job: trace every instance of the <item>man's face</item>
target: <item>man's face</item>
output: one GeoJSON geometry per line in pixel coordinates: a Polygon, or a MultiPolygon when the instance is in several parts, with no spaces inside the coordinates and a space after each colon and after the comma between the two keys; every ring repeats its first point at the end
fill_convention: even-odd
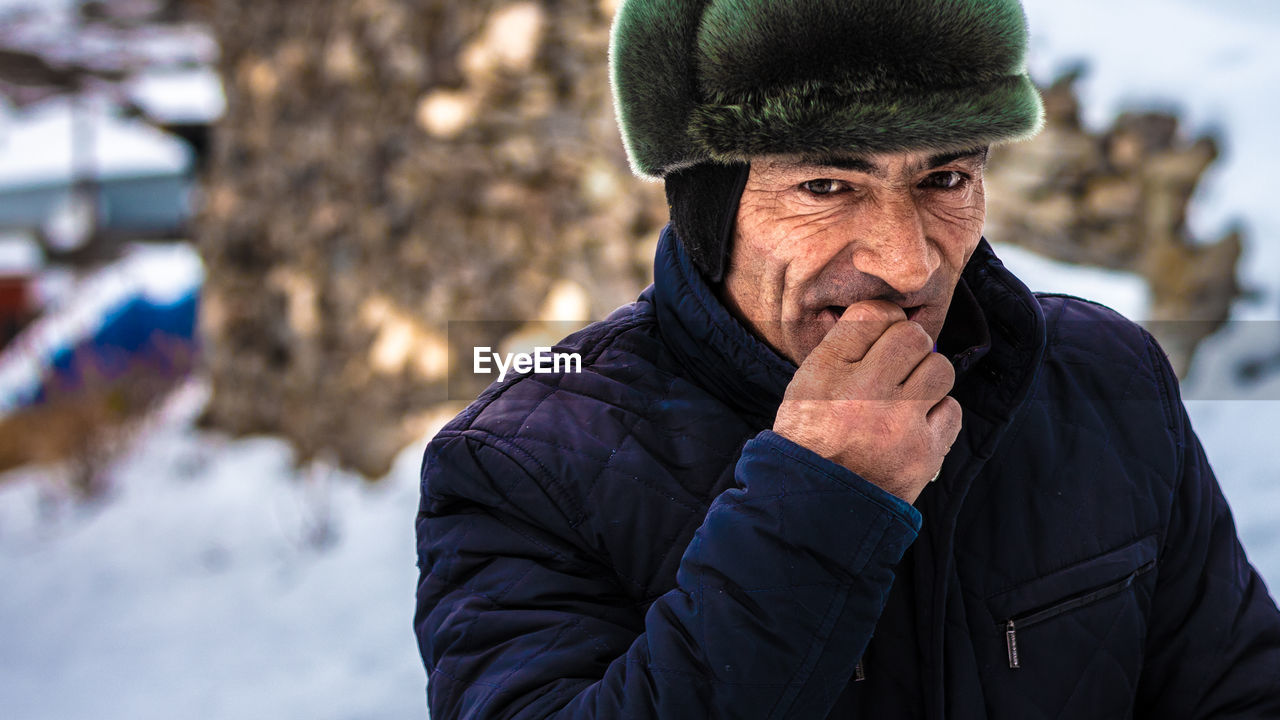
{"type": "Polygon", "coordinates": [[[735,235],[722,290],[724,302],[773,348],[798,365],[817,346],[847,306],[862,300],[883,299],[898,304],[937,341],[960,273],[980,241],[985,215],[983,179],[986,151],[982,149],[959,153],[900,153],[825,159],[768,158],[753,160],[739,207],[735,235]]]}

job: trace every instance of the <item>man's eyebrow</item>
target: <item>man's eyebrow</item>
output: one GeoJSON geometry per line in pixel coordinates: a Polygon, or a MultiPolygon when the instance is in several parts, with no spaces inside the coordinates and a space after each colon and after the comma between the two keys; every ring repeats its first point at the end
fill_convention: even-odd
{"type": "Polygon", "coordinates": [[[936,154],[929,157],[922,166],[922,169],[927,169],[939,167],[957,160],[977,157],[984,160],[988,152],[988,147],[978,147],[955,151],[936,154]]]}
{"type": "Polygon", "coordinates": [[[863,173],[882,179],[887,175],[886,169],[871,162],[863,157],[855,156],[812,156],[785,163],[787,168],[812,167],[827,167],[863,173]]]}
{"type": "MultiPolygon", "coordinates": [[[[888,173],[886,168],[876,164],[864,157],[852,155],[824,155],[822,156],[808,156],[784,163],[784,167],[790,168],[811,167],[828,167],[867,174],[880,179],[886,178],[888,173]]],[[[939,167],[960,159],[979,158],[985,160],[989,149],[984,146],[940,153],[929,156],[917,169],[929,169],[939,167]]]]}

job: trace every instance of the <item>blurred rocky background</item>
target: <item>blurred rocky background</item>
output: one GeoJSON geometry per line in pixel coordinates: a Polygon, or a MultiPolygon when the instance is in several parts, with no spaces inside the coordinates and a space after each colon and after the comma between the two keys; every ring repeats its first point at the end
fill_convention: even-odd
{"type": "Polygon", "coordinates": [[[209,272],[201,312],[214,391],[207,422],[236,433],[275,432],[294,440],[304,457],[324,453],[373,477],[384,473],[394,452],[421,435],[432,408],[446,398],[449,361],[470,363],[473,345],[494,345],[525,321],[595,319],[633,298],[648,281],[657,231],[666,218],[660,188],[632,179],[614,125],[605,61],[612,6],[601,2],[457,2],[438,0],[266,3],[249,0],[215,0],[211,14],[228,109],[218,126],[195,237],[209,272]]]}
{"type": "Polygon", "coordinates": [[[1188,207],[1203,175],[1218,156],[1218,143],[1212,136],[1186,137],[1175,115],[1163,112],[1125,112],[1099,134],[1084,128],[1074,86],[1083,68],[1070,71],[1042,89],[1046,113],[1045,129],[1030,141],[996,149],[987,176],[988,212],[986,234],[991,240],[1019,245],[1056,260],[1135,273],[1147,282],[1151,299],[1148,317],[1137,318],[1157,337],[1179,375],[1185,375],[1198,344],[1224,324],[1240,292],[1235,269],[1242,253],[1241,230],[1232,228],[1211,242],[1191,237],[1187,224],[1188,207]]]}

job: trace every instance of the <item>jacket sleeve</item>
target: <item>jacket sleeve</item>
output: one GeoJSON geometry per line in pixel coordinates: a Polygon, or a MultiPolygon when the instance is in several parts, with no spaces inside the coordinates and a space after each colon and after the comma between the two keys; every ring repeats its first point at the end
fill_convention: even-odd
{"type": "Polygon", "coordinates": [[[1161,356],[1156,367],[1164,371],[1164,393],[1174,412],[1182,469],[1173,497],[1172,511],[1159,562],[1157,583],[1148,627],[1147,658],[1138,687],[1136,716],[1142,718],[1280,718],[1280,615],[1261,578],[1248,561],[1238,539],[1230,510],[1177,394],[1176,383],[1161,356]]]}
{"type": "MultiPolygon", "coordinates": [[[[511,502],[513,488],[537,477],[507,449],[475,435],[458,434],[433,440],[424,463],[423,497],[416,525],[420,569],[415,626],[428,677],[431,718],[765,718],[824,717],[846,685],[882,611],[893,580],[892,568],[919,531],[921,517],[914,508],[835,464],[767,430],[747,443],[735,467],[736,487],[717,496],[680,560],[676,587],[657,598],[641,616],[612,571],[565,532],[566,519],[543,517],[511,502]]],[[[638,552],[648,539],[636,538],[638,552]]]]}

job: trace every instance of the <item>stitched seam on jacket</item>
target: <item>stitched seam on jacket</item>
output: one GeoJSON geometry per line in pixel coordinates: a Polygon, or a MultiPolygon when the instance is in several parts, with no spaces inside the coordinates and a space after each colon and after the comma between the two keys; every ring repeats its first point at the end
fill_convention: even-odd
{"type": "Polygon", "coordinates": [[[1138,453],[1130,452],[1122,448],[1116,447],[1111,443],[1108,433],[1101,428],[1079,423],[1066,416],[1052,410],[1047,413],[1049,418],[1062,425],[1067,425],[1094,436],[1103,438],[1103,446],[1112,450],[1115,455],[1133,460],[1150,474],[1157,477],[1163,477],[1164,473],[1163,469],[1153,464],[1151,460],[1138,453]]]}
{"type": "Polygon", "coordinates": [[[515,464],[525,470],[527,476],[534,480],[534,474],[529,472],[526,465],[511,455],[514,451],[538,469],[538,474],[543,482],[538,484],[545,490],[555,490],[551,496],[555,504],[566,520],[569,527],[574,529],[585,517],[585,510],[579,507],[566,508],[561,505],[572,503],[572,495],[567,487],[554,476],[546,466],[531,453],[508,439],[498,436],[494,436],[483,431],[470,431],[488,434],[489,441],[484,444],[507,456],[515,464]]]}
{"type": "MultiPolygon", "coordinates": [[[[588,455],[575,448],[565,446],[546,440],[538,439],[535,441],[582,457],[597,467],[596,474],[585,484],[578,483],[584,496],[590,494],[606,471],[610,470],[614,459],[618,454],[616,448],[611,451],[605,462],[601,463],[599,459],[588,455]]],[[[700,524],[705,516],[707,510],[705,506],[693,505],[675,498],[644,478],[637,475],[618,473],[620,477],[648,490],[669,503],[677,505],[690,513],[692,520],[700,524]]],[[[649,582],[634,578],[620,570],[603,548],[598,550],[593,548],[592,553],[601,556],[596,558],[611,570],[614,574],[635,586],[643,593],[649,594],[649,582]]],[[[683,554],[685,547],[677,547],[676,541],[685,530],[688,522],[678,526],[671,536],[662,540],[668,549],[660,560],[659,567],[664,566],[670,555],[677,550],[683,554]]],[[[634,423],[640,420],[641,416],[631,413],[632,425],[626,429],[626,433],[620,441],[619,445],[634,437],[634,423]]],[[[584,508],[581,520],[569,526],[576,531],[581,522],[585,521],[588,515],[584,508]]],[[[589,547],[590,543],[578,533],[585,545],[589,547]]]]}
{"type": "Polygon", "coordinates": [[[749,687],[780,688],[787,687],[787,683],[740,682],[723,680],[690,671],[651,665],[640,659],[628,657],[626,663],[643,667],[647,672],[677,676],[699,681],[703,684],[736,687],[749,687]]]}
{"type": "MultiPolygon", "coordinates": [[[[548,400],[556,396],[564,395],[583,398],[598,403],[603,406],[621,411],[630,417],[637,415],[636,411],[607,400],[551,383],[541,378],[531,377],[528,380],[545,388],[549,391],[526,411],[519,422],[521,426],[527,424],[536,411],[548,400]]],[[[510,441],[521,440],[533,440],[572,452],[591,461],[596,459],[577,448],[561,446],[547,439],[521,436],[521,430],[511,434],[495,432],[487,429],[487,432],[510,441]]],[[[589,425],[578,424],[575,429],[603,446],[612,444],[594,433],[589,425]]],[[[563,398],[557,397],[558,401],[563,402],[563,398]]]]}
{"type": "Polygon", "coordinates": [[[1152,380],[1161,399],[1167,427],[1180,450],[1185,443],[1180,426],[1179,414],[1175,409],[1175,400],[1168,389],[1176,384],[1167,371],[1167,359],[1152,336],[1144,330],[1148,358],[1153,370],[1152,380]]]}
{"type": "MultiPolygon", "coordinates": [[[[475,443],[503,455],[531,481],[536,483],[536,479],[520,461],[504,448],[518,451],[523,455],[527,455],[526,451],[507,442],[501,437],[494,436],[481,430],[468,430],[464,431],[452,431],[436,436],[449,438],[456,437],[475,443]]],[[[584,562],[565,556],[553,548],[545,547],[547,551],[555,554],[556,558],[591,571],[597,569],[584,562]]],[[[575,527],[562,507],[557,503],[553,503],[571,529],[575,527]]],[[[600,565],[616,573],[616,569],[608,562],[598,557],[593,557],[600,565]]],[[[578,549],[595,556],[596,552],[587,544],[578,549]]],[[[504,505],[511,505],[510,500],[506,497],[506,493],[502,491],[504,505]]],[[[537,465],[536,459],[530,458],[537,465]]],[[[495,484],[495,488],[502,487],[495,484]]]]}
{"type": "MultiPolygon", "coordinates": [[[[635,410],[618,404],[613,400],[587,392],[580,388],[570,387],[558,383],[552,383],[550,378],[555,376],[530,375],[520,378],[520,381],[530,382],[551,390],[548,395],[560,393],[593,401],[605,406],[616,408],[631,414],[636,414],[635,410]]],[[[601,373],[595,366],[584,367],[582,374],[587,374],[589,368],[592,375],[622,385],[627,385],[607,374],[601,373]]],[[[646,360],[646,365],[652,366],[646,360]]]]}
{"type": "MultiPolygon", "coordinates": [[[[831,602],[800,666],[787,683],[793,689],[777,700],[771,709],[769,718],[782,717],[794,703],[821,658],[840,615],[845,609],[853,584],[851,580],[839,584],[840,591],[833,594],[831,602]]],[[[845,564],[851,575],[858,573],[882,543],[892,516],[879,515],[870,522],[859,542],[854,544],[854,551],[845,564]]]]}
{"type": "Polygon", "coordinates": [[[990,593],[983,600],[988,601],[997,596],[1044,578],[1055,573],[1078,565],[1082,565],[1107,555],[1132,547],[1141,543],[1149,537],[1159,537],[1157,528],[1147,531],[1136,538],[1123,544],[1104,550],[1084,558],[1070,561],[1043,572],[1033,577],[1011,583],[990,593]]]}
{"type": "MultiPolygon", "coordinates": [[[[1175,473],[1166,486],[1170,494],[1169,512],[1173,514],[1177,499],[1177,495],[1185,478],[1186,468],[1186,450],[1188,441],[1178,420],[1178,415],[1173,407],[1173,399],[1167,389],[1174,383],[1167,370],[1164,357],[1157,357],[1158,347],[1153,337],[1144,331],[1147,342],[1147,350],[1157,376],[1156,383],[1157,391],[1163,403],[1167,426],[1175,447],[1175,473]]],[[[1170,539],[1168,532],[1172,514],[1165,519],[1164,527],[1165,533],[1159,539],[1161,559],[1165,555],[1164,551],[1170,539]]]]}
{"type": "MultiPolygon", "coordinates": [[[[468,597],[481,599],[489,603],[495,609],[511,609],[511,606],[504,606],[502,602],[487,593],[482,592],[475,588],[433,576],[439,584],[453,590],[461,591],[468,597]]],[[[601,606],[601,610],[597,612],[586,612],[580,613],[580,617],[616,625],[616,621],[607,618],[610,610],[620,610],[630,606],[616,605],[614,606],[601,606]]],[[[612,655],[616,652],[607,646],[600,638],[589,632],[585,628],[579,627],[584,637],[591,642],[603,655],[612,655]]],[[[529,571],[522,573],[521,578],[528,575],[529,571]]],[[[577,625],[582,625],[579,619],[577,625]]],[[[460,634],[459,641],[463,638],[460,634]]]]}
{"type": "MultiPolygon", "coordinates": [[[[820,660],[840,616],[845,610],[852,587],[852,579],[840,585],[842,592],[833,593],[827,613],[809,645],[809,650],[788,684],[794,684],[794,689],[780,698],[769,715],[775,717],[789,710],[820,660]]],[[[878,515],[868,526],[860,540],[854,544],[855,550],[845,563],[851,575],[858,574],[864,567],[884,541],[884,533],[891,521],[890,516],[878,515]]]]}
{"type": "MultiPolygon", "coordinates": [[[[616,321],[593,345],[591,349],[583,359],[584,369],[587,364],[595,361],[603,351],[612,345],[623,332],[643,326],[645,323],[656,324],[652,317],[637,312],[630,317],[616,321]]],[[[465,418],[462,429],[470,429],[472,424],[486,408],[522,380],[535,377],[532,373],[521,375],[515,375],[511,380],[492,386],[484,391],[479,398],[462,413],[465,418]]]]}
{"type": "MultiPolygon", "coordinates": [[[[562,445],[556,442],[539,438],[531,440],[540,444],[577,455],[597,466],[596,472],[589,481],[574,484],[582,488],[582,495],[589,495],[604,473],[612,468],[613,461],[618,452],[617,448],[611,450],[609,454],[602,459],[588,455],[572,447],[562,445]]],[[[641,477],[618,471],[618,476],[625,479],[634,481],[641,486],[653,491],[669,502],[677,505],[693,513],[705,512],[706,506],[696,505],[670,496],[670,494],[659,489],[652,483],[641,477]]],[[[626,433],[618,442],[619,447],[635,436],[633,429],[628,429],[626,433]]]]}
{"type": "MultiPolygon", "coordinates": [[[[1071,692],[1059,707],[1058,713],[1054,716],[1054,720],[1059,720],[1064,717],[1063,713],[1069,708],[1071,702],[1085,686],[1085,680],[1088,675],[1087,670],[1092,663],[1097,661],[1098,653],[1104,652],[1111,656],[1112,662],[1118,665],[1123,666],[1107,648],[1106,640],[1109,638],[1124,614],[1117,612],[1103,638],[1094,637],[1099,640],[1100,649],[1090,655],[1090,662],[1085,665],[1084,672],[1081,672],[1071,692]]],[[[1084,624],[1077,621],[1078,626],[1084,624]]],[[[1130,682],[1131,689],[1132,691],[1132,682],[1130,682]]]]}
{"type": "MultiPolygon", "coordinates": [[[[711,504],[700,505],[692,510],[690,518],[677,526],[673,534],[668,538],[664,539],[667,549],[659,559],[656,568],[666,568],[671,561],[674,554],[678,552],[682,559],[696,536],[697,528],[701,526],[709,513],[711,504]],[[695,526],[690,534],[691,542],[682,546],[676,541],[688,531],[691,524],[695,526]]],[[[660,396],[655,395],[645,409],[645,417],[652,417],[654,407],[662,400],[670,396],[675,384],[679,379],[675,374],[668,379],[666,388],[660,396]]],[[[655,592],[651,585],[651,581],[641,584],[642,591],[647,595],[651,595],[655,592]]],[[[713,503],[715,498],[710,498],[713,503]]]]}
{"type": "Polygon", "coordinates": [[[456,685],[460,685],[466,687],[477,686],[495,689],[499,688],[498,684],[476,680],[466,680],[451,672],[444,669],[437,665],[436,667],[428,668],[427,672],[432,675],[437,674],[443,675],[448,678],[456,685]]]}
{"type": "MultiPolygon", "coordinates": [[[[499,444],[517,450],[540,470],[540,475],[551,479],[552,473],[537,458],[535,454],[507,437],[487,430],[473,428],[464,432],[469,436],[476,434],[481,436],[478,440],[500,452],[499,444]]],[[[617,450],[611,452],[608,460],[602,464],[599,458],[583,452],[578,448],[566,446],[544,438],[520,438],[516,438],[555,448],[582,458],[598,468],[595,478],[586,486],[585,491],[590,492],[598,480],[609,467],[617,450]]],[[[674,503],[691,513],[692,519],[700,524],[708,507],[670,498],[652,484],[637,476],[624,476],[628,479],[674,503]]],[[[620,578],[635,586],[648,595],[660,597],[661,593],[653,594],[649,587],[649,583],[632,577],[620,571],[606,553],[590,547],[589,542],[586,546],[601,564],[607,567],[620,578]]],[[[664,539],[668,549],[662,560],[663,565],[675,551],[683,552],[685,548],[676,546],[676,541],[686,530],[688,522],[679,526],[669,538],[664,539]]],[[[539,400],[535,407],[525,414],[521,424],[545,401],[558,392],[572,392],[542,383],[552,391],[539,400]]],[[[634,424],[645,418],[642,413],[627,410],[627,417],[631,423],[624,438],[634,436],[634,424]]],[[[561,507],[561,512],[570,520],[569,527],[576,530],[588,516],[584,508],[577,517],[573,518],[561,507]]],[[[668,381],[668,391],[650,401],[649,407],[665,398],[679,378],[671,375],[668,381]]],[[[560,491],[561,482],[554,482],[555,490],[560,491]]],[[[516,458],[511,458],[513,463],[523,466],[516,458]]],[[[637,603],[651,602],[651,597],[637,603]]],[[[459,434],[456,430],[447,434],[459,434]]],[[[604,404],[614,405],[598,400],[604,404]]]]}
{"type": "MultiPolygon", "coordinates": [[[[552,385],[541,379],[532,380],[551,389],[550,395],[561,394],[579,397],[598,403],[603,407],[615,409],[625,414],[625,420],[631,425],[627,429],[629,434],[633,434],[635,425],[641,421],[652,421],[654,417],[652,409],[655,405],[671,396],[671,386],[681,378],[670,376],[667,388],[662,394],[650,393],[656,398],[647,403],[643,409],[630,408],[607,399],[557,385],[552,385]]],[[[714,456],[728,459],[731,455],[724,452],[700,435],[685,435],[690,439],[695,441],[708,450],[715,450],[714,456]]],[[[550,440],[537,438],[538,442],[569,451],[591,459],[575,448],[562,446],[550,440]]],[[[588,425],[575,427],[602,445],[612,444],[592,433],[588,425]]],[[[517,437],[503,434],[493,433],[503,437],[517,437]]],[[[523,418],[526,422],[532,411],[523,418]]]]}
{"type": "Polygon", "coordinates": [[[851,583],[845,583],[841,585],[841,591],[834,593],[817,632],[811,642],[799,667],[785,686],[791,689],[780,696],[770,710],[769,719],[783,717],[794,703],[805,682],[820,658],[831,631],[846,603],[851,589],[851,583]]]}
{"type": "Polygon", "coordinates": [[[536,651],[524,654],[521,660],[505,675],[499,680],[498,687],[491,691],[485,702],[487,702],[501,692],[510,678],[525,667],[531,661],[544,654],[550,649],[558,645],[565,634],[582,622],[581,618],[575,618],[569,624],[562,626],[556,634],[536,651]]]}

